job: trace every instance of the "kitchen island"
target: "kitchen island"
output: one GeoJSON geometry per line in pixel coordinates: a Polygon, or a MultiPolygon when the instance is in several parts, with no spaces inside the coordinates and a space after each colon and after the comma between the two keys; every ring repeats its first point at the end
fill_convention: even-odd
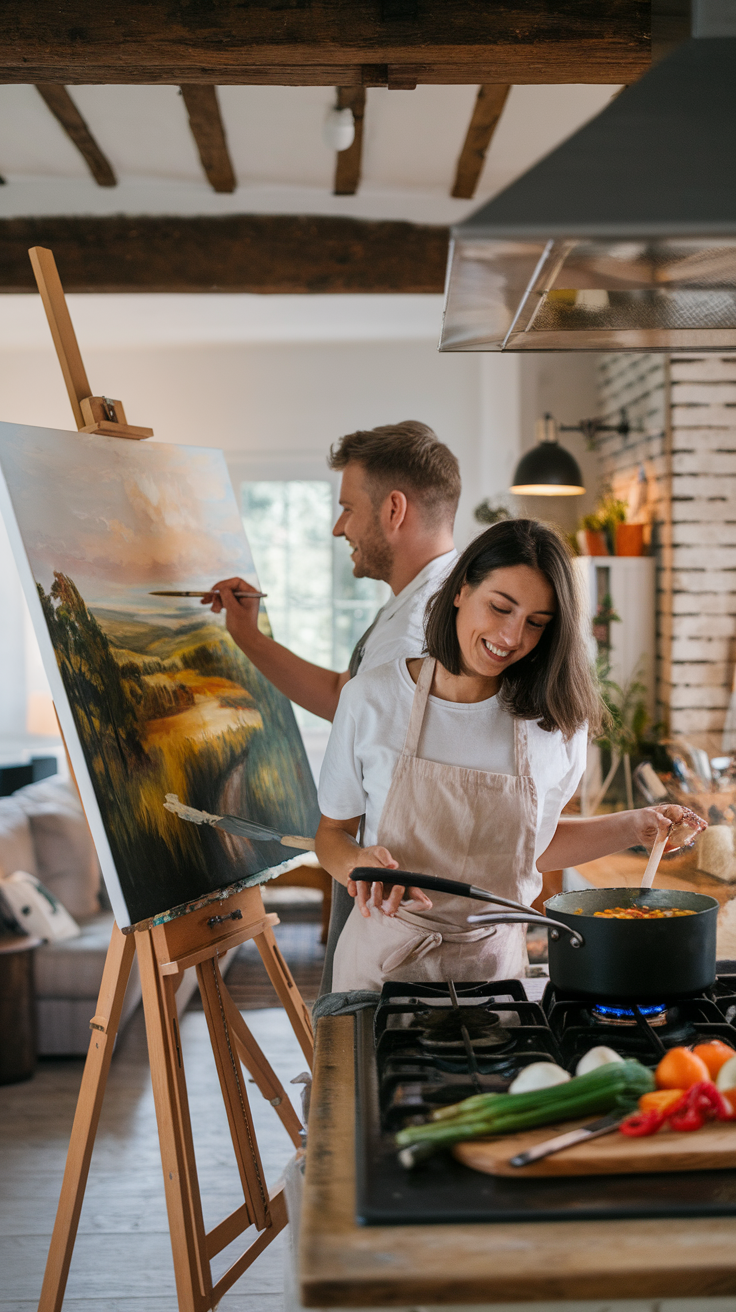
{"type": "MultiPolygon", "coordinates": [[[[301,1293],[305,1307],[411,1307],[431,1305],[603,1299],[637,1299],[636,1312],[648,1312],[653,1299],[696,1300],[699,1312],[704,1298],[736,1294],[736,1219],[723,1217],[623,1221],[487,1223],[455,1225],[357,1226],[355,1220],[354,1018],[334,1016],[318,1023],[300,1246],[301,1293]]],[[[721,1312],[732,1312],[736,1299],[712,1304],[721,1312]]]]}

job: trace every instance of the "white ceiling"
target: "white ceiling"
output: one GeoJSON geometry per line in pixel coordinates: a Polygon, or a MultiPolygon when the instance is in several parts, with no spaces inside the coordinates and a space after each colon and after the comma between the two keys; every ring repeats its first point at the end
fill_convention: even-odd
{"type": "Polygon", "coordinates": [[[220,87],[219,98],[239,188],[231,195],[216,195],[204,179],[179,89],[168,86],[78,86],[69,91],[120,179],[117,188],[100,188],[93,182],[82,159],[33,86],[4,85],[0,87],[0,173],[8,184],[0,188],[0,217],[56,214],[156,213],[197,214],[236,213],[320,213],[444,223],[460,219],[507,184],[603,108],[618,88],[582,85],[513,87],[492,143],[474,201],[457,201],[449,197],[457,158],[470,118],[477,88],[473,86],[421,86],[412,92],[372,88],[367,91],[362,184],[356,197],[334,197],[331,192],[335,156],[322,140],[322,126],[335,97],[332,88],[220,87]]]}

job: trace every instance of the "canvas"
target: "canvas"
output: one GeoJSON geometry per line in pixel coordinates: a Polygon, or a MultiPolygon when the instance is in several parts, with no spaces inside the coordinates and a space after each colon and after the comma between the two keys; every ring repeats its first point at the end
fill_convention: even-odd
{"type": "MultiPolygon", "coordinates": [[[[222,452],[215,450],[0,424],[0,505],[14,549],[58,713],[116,917],[121,927],[141,921],[299,856],[277,842],[251,842],[185,823],[163,807],[166,793],[176,793],[184,803],[212,813],[234,813],[282,832],[313,836],[319,819],[315,787],[290,703],[253,666],[229,637],[223,620],[196,600],[153,597],[152,592],[165,589],[207,590],[218,578],[239,575],[259,586],[222,452]]],[[[268,630],[265,610],[258,621],[268,630]]]]}

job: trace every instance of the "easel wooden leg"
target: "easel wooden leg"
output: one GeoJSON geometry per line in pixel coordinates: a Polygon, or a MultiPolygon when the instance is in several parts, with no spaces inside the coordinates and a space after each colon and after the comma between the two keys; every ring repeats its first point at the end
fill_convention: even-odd
{"type": "Polygon", "coordinates": [[[181,1312],[197,1312],[212,1307],[212,1286],[194,1152],[172,976],[162,977],[159,971],[149,931],[136,933],[152,1083],[156,1111],[179,1308],[181,1312]]]}
{"type": "Polygon", "coordinates": [[[311,1070],[313,1066],[314,1050],[314,1038],[310,1014],[296,986],[292,976],[278,948],[272,929],[268,927],[254,938],[267,972],[282,1005],[286,1012],[303,1053],[311,1070]]]}
{"type": "Polygon", "coordinates": [[[63,1301],[106,1084],[126,989],[135,951],[134,935],[125,935],[114,925],[106,962],[87,1056],[71,1136],[59,1204],[46,1266],[38,1312],[60,1312],[63,1301]]]}
{"type": "Polygon", "coordinates": [[[297,1147],[301,1145],[300,1133],[302,1126],[285,1089],[281,1084],[245,1022],[220,976],[221,995],[226,1016],[238,1050],[241,1061],[252,1077],[264,1098],[274,1107],[293,1143],[297,1147]]]}

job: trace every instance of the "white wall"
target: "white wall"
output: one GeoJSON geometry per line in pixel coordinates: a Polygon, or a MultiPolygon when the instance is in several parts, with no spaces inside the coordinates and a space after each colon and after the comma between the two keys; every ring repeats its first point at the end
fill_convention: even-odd
{"type": "MultiPolygon", "coordinates": [[[[95,348],[84,352],[88,373],[94,391],[123,399],[129,422],[152,426],[158,440],[223,447],[236,478],[249,458],[260,454],[274,460],[311,459],[321,467],[330,444],[344,433],[413,417],[429,423],[458,456],[466,486],[458,522],[458,541],[464,544],[475,529],[471,510],[484,495],[503,491],[518,453],[517,361],[466,354],[439,355],[432,341],[197,345],[109,351],[95,348]]],[[[5,421],[72,428],[70,409],[55,357],[50,350],[6,350],[0,353],[0,417],[5,421]]]]}
{"type": "MultiPolygon", "coordinates": [[[[568,357],[530,358],[484,354],[437,354],[434,327],[407,338],[405,324],[391,341],[391,314],[387,314],[382,341],[373,327],[365,340],[336,340],[334,328],[320,328],[333,340],[316,340],[303,326],[305,298],[285,298],[282,335],[289,333],[289,302],[293,300],[299,340],[182,342],[131,346],[129,324],[124,345],[94,345],[115,336],[114,300],[106,321],[104,297],[97,297],[96,332],[88,322],[81,337],[92,391],[123,399],[129,422],[153,427],[157,440],[223,447],[235,482],[251,476],[274,476],[274,468],[297,477],[319,477],[329,445],[345,432],[414,417],[430,424],[459,457],[464,487],[457,525],[457,544],[463,547],[479,528],[471,512],[484,497],[504,498],[521,449],[532,442],[534,418],[548,407],[562,420],[595,412],[579,356],[571,367],[568,357]]],[[[34,343],[13,348],[12,323],[0,323],[0,420],[72,429],[71,411],[56,358],[43,324],[38,335],[22,318],[24,307],[18,315],[19,340],[34,343]]],[[[0,689],[7,685],[5,670],[11,671],[15,694],[0,697],[0,736],[18,733],[22,700],[15,634],[20,622],[8,602],[0,655],[0,689]]],[[[526,506],[530,512],[554,519],[559,513],[555,503],[526,506]]],[[[152,334],[141,299],[141,331],[149,337],[165,336],[160,323],[152,334]]],[[[12,600],[14,584],[6,564],[4,591],[12,600]]],[[[173,315],[171,336],[182,335],[173,315]]],[[[127,310],[134,315],[134,297],[127,310]]]]}

